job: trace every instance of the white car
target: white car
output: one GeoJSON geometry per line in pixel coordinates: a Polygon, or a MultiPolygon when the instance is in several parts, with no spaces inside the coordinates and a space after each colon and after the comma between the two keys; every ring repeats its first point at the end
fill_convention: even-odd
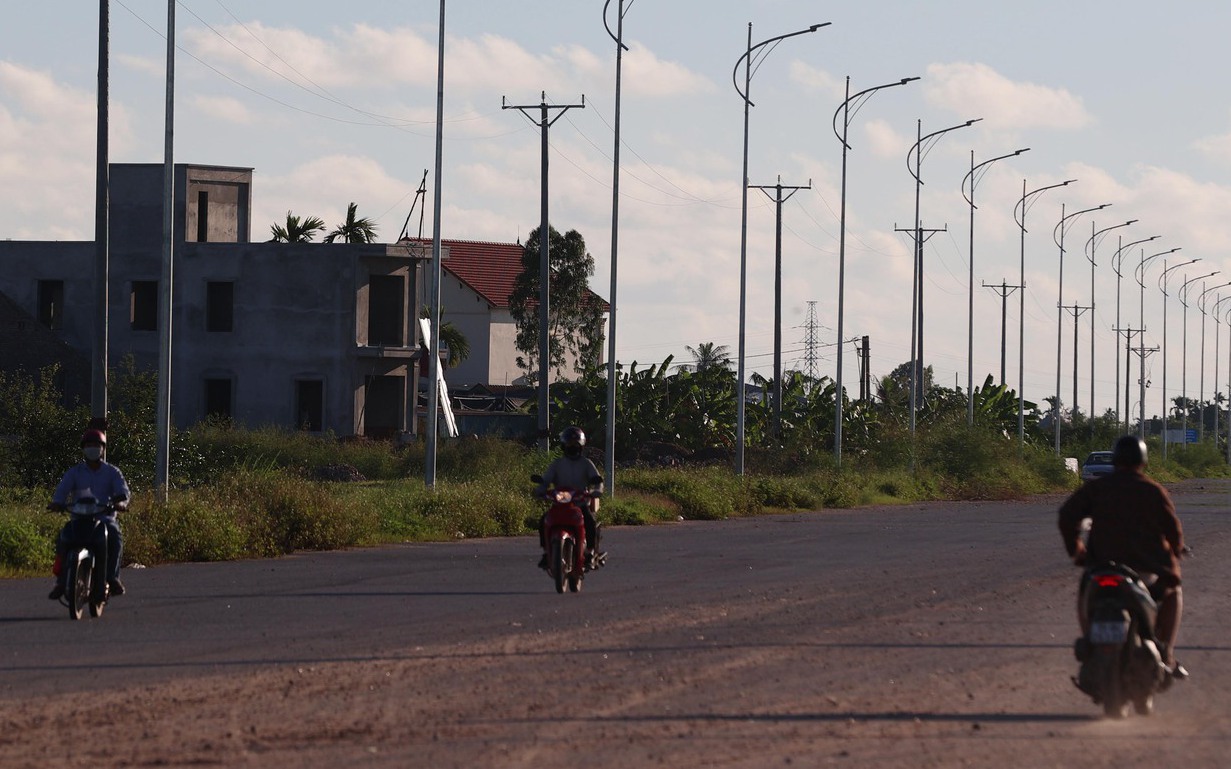
{"type": "Polygon", "coordinates": [[[1111,474],[1114,469],[1112,462],[1113,453],[1109,451],[1098,451],[1089,453],[1081,468],[1081,477],[1084,482],[1103,476],[1111,474]]]}

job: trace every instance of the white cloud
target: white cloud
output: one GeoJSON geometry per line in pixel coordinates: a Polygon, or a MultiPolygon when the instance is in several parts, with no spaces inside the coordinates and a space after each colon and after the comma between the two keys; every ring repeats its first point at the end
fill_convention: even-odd
{"type": "Polygon", "coordinates": [[[1213,161],[1225,164],[1231,164],[1231,133],[1206,137],[1196,140],[1193,144],[1194,148],[1213,161]]]}
{"type": "Polygon", "coordinates": [[[1012,127],[1017,130],[1028,128],[1077,129],[1091,124],[1093,120],[1078,97],[1063,89],[1023,82],[1014,82],[985,64],[956,62],[948,64],[930,64],[922,82],[927,100],[932,104],[968,117],[981,117],[990,124],[1012,127]]]}
{"type": "Polygon", "coordinates": [[[790,64],[790,77],[792,81],[808,87],[836,100],[840,104],[845,97],[845,80],[835,77],[824,71],[813,67],[801,61],[795,60],[790,64]]]}
{"type": "Polygon", "coordinates": [[[898,132],[888,121],[880,119],[866,121],[864,132],[874,155],[881,158],[904,157],[914,142],[905,135],[898,132]]]}
{"type": "Polygon", "coordinates": [[[191,106],[199,112],[211,118],[230,123],[245,125],[253,123],[255,119],[251,111],[241,102],[237,99],[226,97],[194,96],[191,100],[191,106]]]}

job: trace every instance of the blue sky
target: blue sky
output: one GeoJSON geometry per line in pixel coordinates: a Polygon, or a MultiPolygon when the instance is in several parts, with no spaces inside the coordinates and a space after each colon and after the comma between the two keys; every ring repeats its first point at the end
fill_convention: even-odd
{"type": "MultiPolygon", "coordinates": [[[[1121,242],[1161,236],[1124,253],[1121,326],[1141,326],[1132,269],[1140,257],[1179,246],[1179,253],[1153,261],[1146,280],[1145,345],[1162,347],[1162,295],[1155,283],[1164,259],[1202,262],[1173,272],[1167,345],[1168,396],[1179,394],[1185,356],[1189,397],[1214,390],[1214,323],[1208,322],[1204,373],[1200,366],[1200,312],[1189,307],[1187,356],[1182,355],[1178,282],[1217,269],[1206,288],[1231,279],[1231,109],[1225,87],[1231,7],[1222,3],[1070,2],[996,3],[955,0],[823,4],[801,0],[636,0],[626,3],[617,354],[622,362],[688,361],[685,346],[714,341],[737,352],[742,104],[731,79],[752,22],[754,42],[823,22],[833,25],[784,42],[764,58],[752,81],[749,182],[806,186],[784,206],[784,360],[801,366],[808,302],[816,302],[821,374],[834,374],[841,147],[830,125],[848,75],[854,91],[911,76],[922,80],[874,95],[853,119],[850,134],[845,337],[870,336],[873,373],[880,376],[910,357],[911,241],[895,229],[913,224],[915,186],[905,160],[920,120],[925,134],[978,117],[981,122],[942,137],[923,158],[922,226],[939,229],[925,247],[926,359],[942,383],[965,385],[970,211],[959,186],[971,164],[1029,146],[1030,152],[987,166],[976,190],[974,277],[974,380],[999,371],[1000,298],[981,284],[1019,281],[1020,233],[1012,212],[1022,192],[1074,178],[1078,183],[1034,197],[1026,219],[1025,394],[1036,401],[1055,393],[1059,251],[1051,239],[1061,213],[1110,202],[1106,211],[1074,220],[1066,241],[1064,304],[1090,305],[1090,265],[1084,249],[1091,232],[1137,218],[1095,241],[1095,410],[1112,407],[1123,350],[1116,354],[1116,278],[1109,261],[1121,242]]],[[[424,172],[433,166],[438,3],[184,0],[177,10],[176,161],[254,167],[254,238],[290,210],[337,223],[351,200],[391,239],[399,233],[424,172]]],[[[446,112],[442,207],[443,237],[507,242],[522,238],[539,222],[539,135],[528,119],[500,104],[578,103],[551,128],[551,222],[582,233],[598,265],[592,287],[609,294],[615,48],[602,21],[602,0],[450,1],[446,23],[446,112]]],[[[95,4],[25,3],[8,11],[0,36],[0,183],[11,192],[0,212],[0,238],[89,239],[92,235],[97,9],[95,4]]],[[[158,0],[112,0],[112,160],[162,161],[166,3],[158,0]]],[[[748,368],[769,374],[772,366],[774,210],[765,194],[749,193],[748,368]]],[[[1078,328],[1080,406],[1089,408],[1089,315],[1078,328]]],[[[1147,413],[1161,409],[1162,351],[1147,358],[1147,413]]],[[[1062,330],[1062,398],[1071,400],[1072,320],[1062,330]]],[[[1017,384],[1017,294],[1009,302],[1009,381],[1017,384]]],[[[844,384],[855,387],[854,357],[846,355],[844,384]]],[[[1219,386],[1225,388],[1229,342],[1222,345],[1219,386]]]]}

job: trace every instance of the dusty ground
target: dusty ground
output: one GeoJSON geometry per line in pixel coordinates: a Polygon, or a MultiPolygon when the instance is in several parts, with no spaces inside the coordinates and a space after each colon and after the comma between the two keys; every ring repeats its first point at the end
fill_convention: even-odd
{"type": "MultiPolygon", "coordinates": [[[[1205,581],[1204,593],[1191,588],[1183,657],[1195,678],[1159,698],[1157,715],[1111,723],[1069,683],[1072,573],[1055,571],[1024,583],[1004,584],[981,562],[960,573],[962,599],[927,587],[926,577],[910,574],[895,592],[892,578],[869,594],[839,580],[741,592],[700,603],[666,606],[649,616],[608,622],[600,618],[569,630],[514,621],[492,641],[409,646],[359,661],[257,666],[252,671],[198,675],[129,688],[0,701],[0,765],[6,768],[68,766],[405,767],[533,767],[581,759],[598,766],[1091,767],[1231,766],[1231,672],[1227,663],[1228,583],[1224,541],[1210,532],[1207,561],[1188,577],[1205,581]]],[[[545,597],[549,601],[585,601],[592,595],[545,597]]]]}

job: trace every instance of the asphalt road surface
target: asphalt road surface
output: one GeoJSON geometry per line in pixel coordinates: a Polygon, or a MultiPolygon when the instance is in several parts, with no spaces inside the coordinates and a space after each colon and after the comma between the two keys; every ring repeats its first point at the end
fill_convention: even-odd
{"type": "Polygon", "coordinates": [[[277,560],[125,569],[128,594],[112,601],[101,619],[69,621],[66,610],[45,598],[51,579],[0,582],[0,766],[236,766],[527,767],[578,760],[598,766],[1231,767],[1231,537],[1231,481],[1189,481],[1172,488],[1195,557],[1185,563],[1185,613],[1178,655],[1194,675],[1158,699],[1156,715],[1111,722],[1071,684],[1076,569],[1066,560],[1054,522],[1059,497],[1010,502],[913,505],[608,530],[609,566],[587,578],[581,595],[559,595],[536,565],[538,544],[528,537],[297,555],[277,560]]]}

